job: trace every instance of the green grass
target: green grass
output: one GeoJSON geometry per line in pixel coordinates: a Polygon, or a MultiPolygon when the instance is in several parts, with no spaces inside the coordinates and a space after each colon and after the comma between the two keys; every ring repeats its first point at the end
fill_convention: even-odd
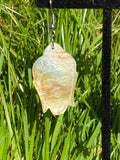
{"type": "MultiPolygon", "coordinates": [[[[101,138],[101,92],[101,77],[102,69],[101,65],[102,47],[102,24],[103,18],[102,16],[103,10],[84,9],[79,10],[55,9],[54,11],[56,19],[56,31],[55,42],[59,43],[64,49],[74,57],[77,63],[78,80],[76,85],[75,94],[75,107],[73,108],[69,106],[66,112],[62,115],[53,117],[49,111],[43,115],[42,110],[41,103],[32,82],[32,66],[36,59],[41,56],[46,46],[50,43],[49,30],[49,9],[39,9],[35,8],[34,2],[30,1],[6,0],[5,2],[2,0],[0,3],[0,160],[23,160],[21,159],[31,160],[100,160],[102,155],[101,138]]],[[[120,10],[113,10],[112,45],[112,52],[111,91],[112,122],[111,147],[111,160],[120,160],[120,82],[120,22],[120,10]]]]}

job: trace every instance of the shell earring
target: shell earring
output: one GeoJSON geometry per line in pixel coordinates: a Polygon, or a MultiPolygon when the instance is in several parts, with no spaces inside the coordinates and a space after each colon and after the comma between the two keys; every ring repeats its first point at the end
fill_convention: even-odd
{"type": "Polygon", "coordinates": [[[68,105],[74,106],[74,91],[78,75],[76,71],[76,63],[74,59],[70,54],[66,53],[60,45],[56,43],[54,43],[55,30],[55,21],[54,14],[52,8],[52,0],[50,0],[50,5],[52,16],[52,23],[50,26],[50,30],[51,44],[48,45],[44,51],[43,55],[35,61],[35,62],[32,69],[33,77],[33,83],[39,95],[42,105],[43,113],[47,111],[47,109],[50,109],[53,115],[58,115],[63,114],[66,110],[68,105]]]}

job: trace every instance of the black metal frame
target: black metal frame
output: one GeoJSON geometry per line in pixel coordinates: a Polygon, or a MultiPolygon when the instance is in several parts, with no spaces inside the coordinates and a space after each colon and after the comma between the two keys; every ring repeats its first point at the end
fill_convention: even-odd
{"type": "MultiPolygon", "coordinates": [[[[115,9],[120,8],[120,0],[53,0],[52,6],[54,7],[52,8],[79,8],[77,9],[84,8],[95,8],[99,9],[101,8],[106,9],[110,8],[108,9],[115,9]]],[[[48,8],[50,7],[49,2],[49,0],[35,0],[36,6],[40,8],[48,8]]]]}
{"type": "MultiPolygon", "coordinates": [[[[53,8],[77,8],[81,9],[84,8],[103,9],[103,41],[102,64],[102,159],[105,160],[110,160],[110,148],[111,140],[110,142],[111,136],[111,108],[110,104],[111,98],[111,56],[111,24],[112,22],[111,17],[112,13],[112,9],[119,9],[120,7],[120,0],[53,0],[53,8]]],[[[49,1],[50,0],[35,0],[36,6],[40,8],[50,8],[49,1]]]]}

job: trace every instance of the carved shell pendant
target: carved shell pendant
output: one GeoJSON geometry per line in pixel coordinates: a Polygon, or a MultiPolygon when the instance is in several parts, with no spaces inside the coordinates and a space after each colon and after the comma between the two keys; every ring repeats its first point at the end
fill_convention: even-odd
{"type": "Polygon", "coordinates": [[[50,109],[53,115],[59,115],[64,113],[67,108],[68,105],[74,106],[74,91],[77,79],[76,64],[76,63],[73,57],[64,51],[62,47],[58,44],[54,42],[54,49],[52,49],[51,44],[47,46],[42,56],[36,60],[34,64],[32,69],[33,75],[33,83],[38,93],[41,100],[43,111],[44,112],[46,112],[48,108],[50,109]]]}

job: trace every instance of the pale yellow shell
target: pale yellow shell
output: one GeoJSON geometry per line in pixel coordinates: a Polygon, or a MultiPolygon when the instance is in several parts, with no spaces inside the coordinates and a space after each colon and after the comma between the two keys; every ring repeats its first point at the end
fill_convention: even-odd
{"type": "Polygon", "coordinates": [[[51,44],[47,46],[43,54],[44,55],[39,58],[38,58],[34,64],[32,69],[33,75],[33,83],[38,93],[41,100],[43,111],[43,112],[47,112],[48,107],[54,115],[59,115],[63,113],[64,113],[67,108],[68,105],[74,106],[74,90],[77,79],[76,64],[76,63],[72,56],[65,52],[61,46],[55,43],[54,44],[54,49],[52,49],[51,44]]]}

